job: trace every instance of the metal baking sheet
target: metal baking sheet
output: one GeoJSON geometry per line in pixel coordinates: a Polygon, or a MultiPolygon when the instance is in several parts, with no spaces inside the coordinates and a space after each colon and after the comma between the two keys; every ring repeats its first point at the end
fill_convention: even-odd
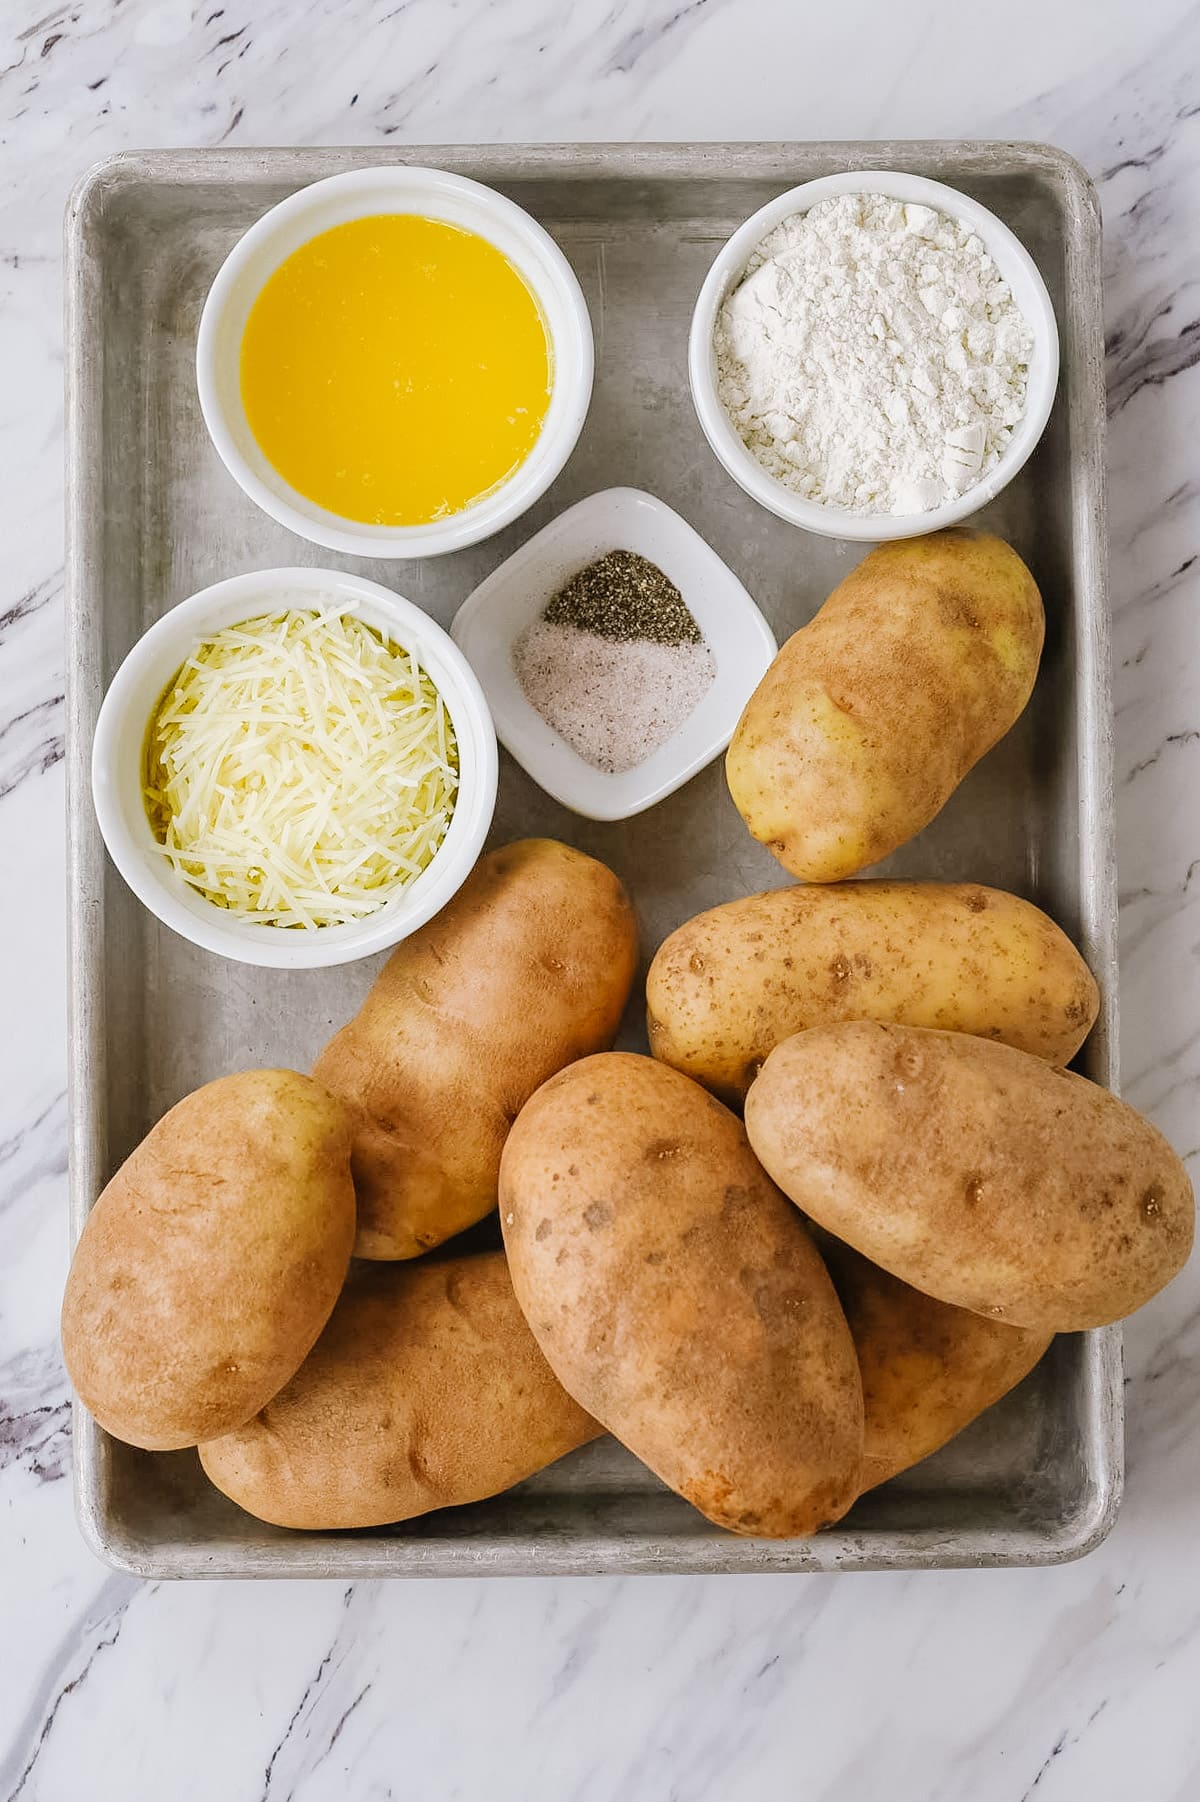
{"type": "MultiPolygon", "coordinates": [[[[1045,591],[1049,629],[1040,680],[1027,714],[920,837],[881,867],[898,875],[980,880],[1021,892],[1048,910],[1077,941],[1103,986],[1103,1010],[1080,1067],[1110,1087],[1116,1079],[1116,918],[1102,448],[1103,398],[1098,206],[1085,173],[1063,153],[1033,144],[911,143],[165,151],[117,157],[91,173],[72,196],[67,223],[69,733],[71,936],[71,1225],[75,1235],[109,1174],[159,1115],[185,1092],[225,1071],[255,1064],[307,1065],[327,1035],[356,1009],[378,962],[307,974],[263,971],[221,961],[177,939],[143,910],[107,863],[90,806],[87,762],[100,697],[122,655],[153,619],[196,588],[239,571],[301,561],[359,570],[393,586],[447,624],[464,596],[526,537],[574,500],[618,482],[648,489],[679,510],[723,556],[760,603],[780,639],[808,619],[863,548],[804,535],[763,511],[726,477],[703,441],[686,388],[686,339],[691,306],[716,247],[741,220],[786,186],[846,168],[903,168],[959,186],[999,213],[1031,250],[1049,285],[1062,331],[1063,375],[1048,434],[1023,475],[979,517],[1018,546],[1045,591]],[[260,514],[224,472],[205,436],[192,379],[197,318],[210,280],[235,239],[270,205],[317,177],[385,161],[434,163],[496,184],[546,225],[575,265],[592,309],[597,355],[596,394],[580,444],[557,483],[531,512],[493,540],[436,561],[362,564],[304,544],[260,514]]],[[[313,1576],[799,1571],[1051,1563],[1079,1555],[1103,1538],[1117,1510],[1122,1475],[1121,1337],[1116,1329],[1058,1339],[1036,1373],[943,1452],[860,1502],[838,1527],[799,1543],[739,1539],[715,1529],[611,1440],[597,1442],[499,1498],[383,1531],[291,1534],[255,1522],[206,1485],[194,1452],[149,1456],[114,1442],[77,1410],[74,1476],[84,1534],[111,1564],[149,1576],[313,1576]]],[[[778,866],[749,839],[726,795],[719,764],[647,814],[623,824],[591,824],[563,811],[506,758],[493,840],[531,833],[558,835],[613,864],[636,896],[645,955],[695,910],[782,880],[778,866]]],[[[624,1043],[644,1046],[636,999],[624,1043]]]]}

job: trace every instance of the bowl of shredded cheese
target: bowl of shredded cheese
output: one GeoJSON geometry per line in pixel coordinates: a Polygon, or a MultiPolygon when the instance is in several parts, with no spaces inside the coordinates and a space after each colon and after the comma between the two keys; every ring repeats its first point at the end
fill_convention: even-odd
{"type": "Polygon", "coordinates": [[[497,777],[496,737],[485,697],[466,659],[444,631],[419,608],[377,584],[342,572],[297,568],[249,573],[208,587],[166,612],[132,648],[114,678],[100,710],[93,750],[93,794],[99,826],[115,865],[134,892],[164,924],[202,947],[241,962],[281,968],[323,967],[362,957],[396,944],[441,909],[463,883],[482,847],[494,811],[497,777]]]}

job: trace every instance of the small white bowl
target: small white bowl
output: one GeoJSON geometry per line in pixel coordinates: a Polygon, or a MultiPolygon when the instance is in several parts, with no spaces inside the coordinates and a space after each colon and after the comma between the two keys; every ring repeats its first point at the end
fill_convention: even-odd
{"type": "Polygon", "coordinates": [[[495,734],[486,701],[470,666],[446,633],[419,608],[375,583],[349,573],[285,567],[240,575],[201,590],[160,617],[130,650],[113,679],[100,709],[93,745],[92,777],[95,811],[110,857],[133,892],[168,927],[202,948],[239,962],[274,968],[319,968],[347,962],[395,945],[442,909],[466,879],[480,852],[495,808],[498,762],[495,734]],[[170,679],[203,639],[219,629],[289,605],[310,606],[339,599],[362,620],[413,651],[441,693],[456,731],[460,766],[459,790],[447,834],[426,870],[374,913],[353,924],[298,930],[240,921],[204,898],[171,867],[153,833],[143,799],[143,756],[148,725],[170,679]]]}
{"type": "Polygon", "coordinates": [[[692,527],[666,504],[646,492],[623,487],[596,493],[565,511],[506,560],[462,603],[450,631],[478,674],[492,710],[501,743],[547,793],[575,812],[594,820],[613,821],[633,816],[665,798],[725,750],[745,704],[778,649],[772,631],[743,585],[692,527]],[[632,770],[611,775],[589,764],[542,718],[522,690],[511,661],[514,642],[574,573],[613,549],[633,550],[656,564],[679,589],[716,661],[716,674],[709,689],[672,737],[632,770]]]}
{"type": "Polygon", "coordinates": [[[564,254],[545,230],[514,202],[481,183],[443,171],[399,165],[353,171],[312,183],[273,207],[242,236],[218,271],[203,308],[197,342],[196,371],[201,408],[212,442],[229,472],[252,500],[274,519],[311,542],[352,555],[396,559],[438,555],[478,542],[514,520],[538,499],[564,466],[578,439],[591,397],[594,354],[590,319],[580,285],[564,254]],[[552,347],[552,395],[539,437],[526,459],[499,488],[458,513],[419,526],[385,526],[349,520],[300,495],[271,465],[253,436],[241,400],[240,349],[249,314],[264,284],[283,261],[319,233],[361,217],[388,213],[416,214],[471,230],[497,247],[519,271],[542,308],[552,347]]]}
{"type": "Polygon", "coordinates": [[[727,241],[706,276],[694,309],[689,342],[689,376],[696,413],[711,448],[734,481],[772,513],[812,533],[847,540],[880,542],[924,534],[959,523],[994,498],[1021,469],[1043,434],[1054,401],[1059,371],[1059,338],[1053,306],[1042,277],[1028,251],[1007,226],[985,207],[945,184],[901,172],[855,171],[813,180],[789,190],[751,216],[727,241]],[[980,236],[1034,333],[1035,345],[1029,369],[1026,410],[996,466],[962,495],[938,508],[912,515],[856,514],[799,497],[768,473],[741,439],[719,398],[714,333],[721,304],[743,275],[751,255],[766,236],[787,219],[827,199],[850,193],[878,194],[929,207],[964,223],[980,236]]]}

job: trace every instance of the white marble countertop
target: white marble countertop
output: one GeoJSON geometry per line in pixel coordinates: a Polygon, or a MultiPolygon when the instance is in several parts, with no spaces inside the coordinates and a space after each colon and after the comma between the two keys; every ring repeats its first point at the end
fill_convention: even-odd
{"type": "Polygon", "coordinates": [[[104,1571],[77,1538],[70,1498],[67,1392],[56,1349],[56,1315],[66,1256],[62,784],[60,220],[67,188],[91,160],[130,146],[527,139],[980,136],[1048,139],[1074,152],[1097,178],[1105,212],[1110,339],[1112,571],[1116,632],[1124,1090],[1200,1163],[1200,483],[1195,420],[1200,406],[1200,14],[1189,0],[1024,0],[982,10],[943,0],[841,0],[827,7],[777,0],[274,0],[73,0],[12,0],[0,64],[0,329],[6,385],[0,425],[5,525],[0,583],[0,1672],[0,1798],[197,1802],[449,1801],[728,1802],[1024,1802],[1191,1802],[1200,1795],[1200,1567],[1195,1552],[1200,1463],[1198,1273],[1188,1273],[1129,1327],[1129,1473],[1125,1508],[1111,1540],[1083,1563],[1049,1571],[825,1578],[655,1579],[330,1585],[146,1585],[104,1571]]]}

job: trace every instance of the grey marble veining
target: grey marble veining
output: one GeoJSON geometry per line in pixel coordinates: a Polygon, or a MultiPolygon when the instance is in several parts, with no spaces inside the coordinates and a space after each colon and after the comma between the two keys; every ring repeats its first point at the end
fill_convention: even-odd
{"type": "Polygon", "coordinates": [[[845,1578],[585,1581],[334,1586],[141,1586],[94,1563],[71,1521],[65,1386],[55,1351],[56,1305],[65,1266],[63,1043],[60,220],[70,181],[99,155],[148,145],[655,137],[998,136],[1049,138],[1077,154],[1098,179],[1105,212],[1110,350],[1110,509],[1116,633],[1125,1090],[1200,1164],[1200,500],[1195,421],[1200,403],[1200,14],[1183,0],[1021,0],[987,13],[937,0],[850,0],[826,10],[774,0],[352,0],[193,6],[174,0],[15,1],[0,19],[0,310],[4,548],[0,578],[0,1063],[0,1799],[325,1800],[751,1802],[776,1794],[829,1802],[1192,1802],[1200,1793],[1200,1580],[1193,1549],[1200,1474],[1200,1294],[1191,1271],[1129,1326],[1129,1477],[1125,1513],[1107,1546],[1082,1564],[1054,1571],[845,1578]]]}

